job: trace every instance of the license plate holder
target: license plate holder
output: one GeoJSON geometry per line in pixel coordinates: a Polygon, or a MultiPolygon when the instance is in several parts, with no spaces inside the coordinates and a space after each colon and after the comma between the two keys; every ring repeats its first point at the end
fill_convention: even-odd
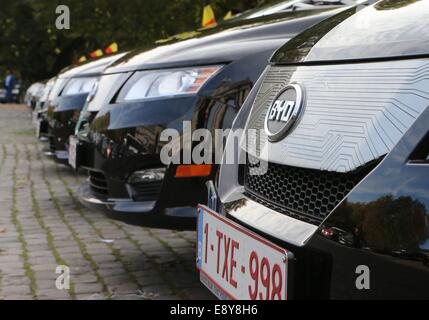
{"type": "Polygon", "coordinates": [[[204,206],[198,206],[197,244],[197,267],[200,272],[200,281],[220,299],[241,300],[287,300],[290,296],[288,291],[291,287],[289,284],[291,263],[294,258],[292,253],[276,245],[223,216],[204,206]]]}

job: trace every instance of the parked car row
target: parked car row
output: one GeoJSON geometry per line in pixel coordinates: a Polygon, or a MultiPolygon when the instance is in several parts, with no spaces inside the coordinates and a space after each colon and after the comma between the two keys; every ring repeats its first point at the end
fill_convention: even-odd
{"type": "Polygon", "coordinates": [[[429,202],[428,65],[429,4],[425,1],[320,1],[292,0],[245,12],[215,26],[157,42],[151,46],[69,68],[44,84],[28,92],[26,102],[33,106],[38,136],[48,141],[47,156],[89,176],[78,192],[80,201],[89,208],[102,211],[111,218],[143,227],[198,230],[196,263],[203,283],[219,298],[274,300],[297,299],[332,299],[429,298],[429,202]],[[220,143],[216,139],[218,131],[221,135],[220,143]]]}

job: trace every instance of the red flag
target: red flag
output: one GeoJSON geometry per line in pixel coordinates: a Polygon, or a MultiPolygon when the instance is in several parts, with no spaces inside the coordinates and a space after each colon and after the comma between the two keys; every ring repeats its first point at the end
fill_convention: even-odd
{"type": "Polygon", "coordinates": [[[103,56],[103,51],[101,49],[97,49],[99,50],[96,50],[90,53],[90,57],[93,58],[95,58],[103,56]]]}
{"type": "Polygon", "coordinates": [[[113,43],[106,48],[104,52],[106,53],[104,54],[110,54],[118,52],[119,48],[117,43],[115,42],[113,43]]]}

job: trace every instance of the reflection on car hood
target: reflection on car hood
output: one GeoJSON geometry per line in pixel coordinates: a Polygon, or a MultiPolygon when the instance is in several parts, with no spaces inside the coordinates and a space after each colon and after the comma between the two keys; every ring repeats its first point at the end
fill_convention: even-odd
{"type": "Polygon", "coordinates": [[[157,68],[177,67],[193,65],[227,62],[233,61],[245,55],[249,55],[263,51],[276,49],[286,41],[304,29],[345,9],[345,7],[339,9],[307,10],[269,15],[258,18],[224,23],[214,28],[195,31],[160,41],[151,46],[136,50],[127,55],[110,66],[104,73],[110,73],[157,68]]]}
{"type": "Polygon", "coordinates": [[[63,78],[69,78],[77,76],[87,76],[99,74],[103,72],[107,66],[124,56],[127,53],[122,53],[103,58],[80,65],[76,66],[76,65],[68,67],[61,72],[59,76],[63,78]]]}
{"type": "Polygon", "coordinates": [[[280,64],[349,60],[362,60],[411,57],[429,54],[429,1],[423,0],[383,0],[369,6],[358,6],[345,11],[310,28],[287,43],[273,55],[272,62],[280,64]]]}

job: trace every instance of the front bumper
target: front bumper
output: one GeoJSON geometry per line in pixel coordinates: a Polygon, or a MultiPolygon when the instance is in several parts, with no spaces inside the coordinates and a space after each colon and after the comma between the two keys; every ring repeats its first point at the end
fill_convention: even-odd
{"type": "MultiPolygon", "coordinates": [[[[76,152],[76,167],[90,172],[90,176],[79,189],[79,200],[85,206],[93,210],[101,211],[111,218],[128,224],[142,226],[183,230],[195,230],[196,207],[198,198],[202,201],[205,196],[203,182],[195,184],[195,181],[187,181],[183,179],[175,181],[174,175],[168,172],[174,172],[174,167],[167,170],[166,179],[160,183],[159,192],[152,199],[148,194],[136,198],[132,187],[127,184],[125,178],[119,179],[112,177],[112,173],[116,171],[115,167],[119,164],[107,160],[88,139],[86,135],[79,134],[76,152]],[[183,190],[194,189],[195,193],[195,199],[188,196],[183,196],[183,190]],[[102,168],[108,171],[95,171],[102,168]],[[146,197],[147,201],[140,201],[146,197]]],[[[132,161],[134,165],[145,163],[144,159],[132,161]]],[[[145,162],[154,163],[153,158],[145,162]]],[[[149,194],[153,195],[152,187],[149,194]]]]}
{"type": "Polygon", "coordinates": [[[105,195],[95,192],[91,188],[91,183],[87,180],[79,189],[79,200],[85,206],[91,209],[103,212],[110,218],[132,225],[142,226],[156,228],[164,228],[180,230],[191,230],[195,229],[196,208],[193,206],[166,207],[160,204],[159,199],[148,201],[136,201],[130,197],[128,198],[111,198],[105,195]]]}

